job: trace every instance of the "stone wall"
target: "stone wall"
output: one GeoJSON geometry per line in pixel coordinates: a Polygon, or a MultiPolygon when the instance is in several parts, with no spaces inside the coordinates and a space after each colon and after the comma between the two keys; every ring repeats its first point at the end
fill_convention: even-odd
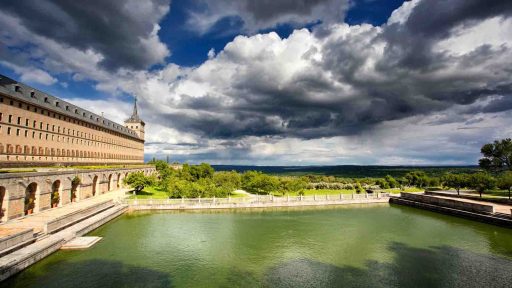
{"type": "Polygon", "coordinates": [[[490,205],[481,204],[475,203],[465,202],[452,199],[448,199],[431,196],[419,194],[407,193],[401,193],[401,198],[413,201],[434,205],[467,211],[471,212],[491,214],[494,213],[494,206],[490,205]]]}
{"type": "Polygon", "coordinates": [[[151,166],[143,166],[139,168],[125,168],[109,169],[87,170],[75,170],[44,172],[24,173],[16,173],[0,174],[0,190],[4,191],[0,208],[2,212],[1,221],[22,217],[28,213],[34,213],[52,208],[52,192],[57,192],[60,198],[54,205],[61,206],[71,203],[72,180],[76,177],[80,178],[81,182],[76,188],[74,201],[79,201],[115,190],[123,187],[123,179],[130,173],[141,171],[148,175],[156,172],[155,168],[151,166]],[[31,212],[24,204],[33,198],[34,206],[31,212]]]}

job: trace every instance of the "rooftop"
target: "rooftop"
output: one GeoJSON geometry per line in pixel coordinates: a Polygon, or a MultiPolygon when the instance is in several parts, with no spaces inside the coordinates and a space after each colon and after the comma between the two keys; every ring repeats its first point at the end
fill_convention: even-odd
{"type": "Polygon", "coordinates": [[[104,117],[96,114],[72,104],[54,96],[45,93],[27,85],[18,82],[4,75],[0,74],[0,93],[4,94],[21,101],[32,104],[39,107],[42,107],[50,111],[62,114],[72,118],[111,130],[130,137],[140,139],[136,132],[119,124],[104,118],[104,117]]]}

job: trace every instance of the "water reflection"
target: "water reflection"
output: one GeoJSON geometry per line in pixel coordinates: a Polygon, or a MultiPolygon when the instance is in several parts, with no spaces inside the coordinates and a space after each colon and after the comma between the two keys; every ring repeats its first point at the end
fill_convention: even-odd
{"type": "Polygon", "coordinates": [[[66,261],[56,261],[40,268],[43,269],[33,270],[29,270],[6,281],[0,283],[0,287],[43,287],[48,288],[55,287],[62,288],[71,287],[80,288],[109,287],[172,287],[169,274],[146,268],[128,265],[116,261],[96,260],[89,260],[85,261],[74,262],[66,261]]]}
{"type": "Polygon", "coordinates": [[[264,287],[395,287],[509,287],[512,282],[512,261],[508,259],[494,256],[480,254],[447,246],[425,249],[412,247],[399,243],[392,243],[388,249],[394,253],[394,260],[390,263],[374,261],[368,261],[363,268],[348,266],[337,266],[309,259],[297,259],[282,263],[268,269],[263,281],[264,287]]]}

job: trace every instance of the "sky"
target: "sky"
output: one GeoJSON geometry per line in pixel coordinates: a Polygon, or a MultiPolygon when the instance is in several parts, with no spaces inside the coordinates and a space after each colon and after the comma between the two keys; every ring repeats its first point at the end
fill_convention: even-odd
{"type": "Polygon", "coordinates": [[[61,98],[120,123],[130,116],[134,96],[138,97],[140,115],[146,123],[145,158],[169,159],[178,162],[245,165],[476,165],[481,145],[512,136],[512,1],[486,0],[264,0],[257,1],[245,0],[91,0],[87,1],[41,0],[12,1],[0,0],[0,73],[61,98]]]}

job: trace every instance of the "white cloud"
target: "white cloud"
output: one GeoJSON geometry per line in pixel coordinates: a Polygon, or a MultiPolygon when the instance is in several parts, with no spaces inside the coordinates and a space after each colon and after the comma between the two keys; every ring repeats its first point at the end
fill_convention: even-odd
{"type": "MultiPolygon", "coordinates": [[[[10,31],[9,37],[0,36],[2,41],[10,41],[11,45],[25,45],[28,38],[35,47],[31,53],[41,59],[47,72],[72,74],[75,81],[94,80],[97,90],[111,92],[113,99],[93,100],[70,99],[76,104],[89,110],[105,112],[106,117],[120,123],[131,113],[131,105],[114,97],[126,93],[139,96],[141,114],[147,125],[147,154],[169,154],[176,159],[217,163],[250,164],[475,164],[481,144],[512,134],[512,119],[508,110],[484,111],[489,105],[499,103],[510,96],[505,88],[510,86],[510,66],[512,62],[512,34],[507,33],[512,27],[511,20],[493,17],[472,26],[457,26],[446,38],[436,39],[432,51],[420,51],[415,56],[425,53],[429,62],[419,68],[413,68],[401,63],[403,55],[416,43],[414,38],[394,39],[388,30],[390,26],[405,25],[413,10],[421,1],[407,2],[394,12],[386,24],[379,28],[369,25],[325,24],[310,31],[306,29],[296,30],[285,40],[274,32],[249,36],[238,36],[220,51],[209,50],[207,61],[194,68],[185,68],[171,63],[155,71],[139,71],[123,68],[113,73],[101,68],[106,56],[92,49],[83,50],[63,45],[56,41],[31,33],[13,17],[0,13],[0,23],[10,31]]],[[[155,24],[151,37],[145,40],[148,47],[155,47],[153,59],[161,59],[166,53],[157,36],[159,26],[155,24]]],[[[286,13],[265,21],[241,15],[258,29],[292,18],[286,13]]],[[[229,8],[226,13],[204,17],[206,30],[219,19],[231,13],[229,8]]],[[[51,76],[42,69],[27,76],[51,83],[51,76]]]]}
{"type": "Polygon", "coordinates": [[[1,64],[12,69],[15,73],[19,74],[22,82],[31,83],[37,83],[49,86],[50,85],[54,84],[58,81],[48,73],[40,69],[32,67],[23,67],[4,61],[0,61],[0,65],[1,64]]]}

